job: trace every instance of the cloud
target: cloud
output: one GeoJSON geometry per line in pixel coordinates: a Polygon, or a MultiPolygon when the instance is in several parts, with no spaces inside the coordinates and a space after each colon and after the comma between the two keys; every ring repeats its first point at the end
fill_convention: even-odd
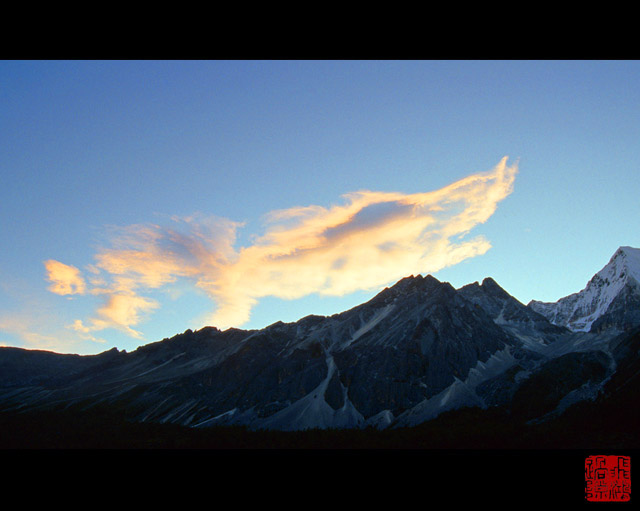
{"type": "MultiPolygon", "coordinates": [[[[153,311],[159,307],[159,303],[154,300],[139,296],[133,293],[123,294],[118,294],[114,293],[109,295],[105,304],[96,311],[96,317],[90,319],[89,325],[85,325],[81,320],[75,320],[73,324],[69,325],[70,328],[82,334],[86,334],[107,328],[116,328],[123,331],[132,337],[142,339],[142,333],[130,327],[137,325],[141,320],[141,314],[147,312],[153,311]]],[[[96,340],[91,336],[86,337],[92,340],[96,340]]]]}
{"type": "MultiPolygon", "coordinates": [[[[160,306],[158,302],[141,296],[140,292],[170,286],[180,279],[186,279],[209,296],[216,306],[206,322],[219,327],[240,326],[250,318],[251,310],[262,297],[270,296],[293,300],[314,293],[330,296],[340,296],[359,290],[372,290],[389,284],[409,274],[431,273],[486,252],[492,246],[483,236],[464,239],[472,228],[487,221],[494,213],[498,203],[512,192],[517,165],[508,166],[506,157],[490,172],[473,174],[439,190],[424,193],[408,194],[364,190],[343,195],[344,204],[328,207],[310,206],[274,211],[265,215],[265,231],[250,246],[235,248],[237,230],[244,225],[227,219],[196,215],[184,218],[173,217],[170,225],[138,225],[111,229],[111,246],[99,250],[92,265],[86,266],[93,275],[88,282],[97,284],[87,291],[95,295],[104,295],[106,300],[87,325],[77,320],[73,328],[84,333],[110,327],[120,328],[136,338],[141,334],[132,328],[160,306]]],[[[76,268],[53,261],[50,272],[51,290],[60,294],[85,291],[84,282],[76,268]]]]}
{"type": "Polygon", "coordinates": [[[73,266],[67,265],[55,260],[46,260],[44,264],[47,271],[47,276],[51,284],[48,290],[60,295],[83,294],[85,291],[85,282],[79,269],[73,266]]]}

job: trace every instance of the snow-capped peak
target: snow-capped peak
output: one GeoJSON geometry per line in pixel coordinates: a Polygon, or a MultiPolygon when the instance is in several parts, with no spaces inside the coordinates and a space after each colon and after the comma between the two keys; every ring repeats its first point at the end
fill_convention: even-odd
{"type": "Polygon", "coordinates": [[[637,283],[640,283],[640,249],[625,246],[619,248],[609,262],[607,266],[612,265],[621,272],[625,272],[627,277],[631,277],[635,279],[637,283]]]}
{"type": "Polygon", "coordinates": [[[617,249],[605,267],[595,274],[582,291],[562,298],[554,303],[533,301],[528,304],[533,310],[545,316],[553,323],[557,325],[565,326],[575,331],[589,331],[593,323],[606,312],[613,301],[626,286],[640,287],[640,249],[624,246],[617,249]]]}

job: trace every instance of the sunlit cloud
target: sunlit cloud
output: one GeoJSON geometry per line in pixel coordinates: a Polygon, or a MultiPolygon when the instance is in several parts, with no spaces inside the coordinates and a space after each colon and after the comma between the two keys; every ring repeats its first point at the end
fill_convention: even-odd
{"type": "Polygon", "coordinates": [[[116,328],[123,331],[132,337],[142,339],[142,334],[130,327],[137,325],[141,320],[141,314],[152,311],[159,307],[159,302],[144,297],[138,296],[133,293],[127,294],[113,294],[109,295],[105,304],[96,311],[96,317],[92,318],[87,326],[80,320],[76,320],[68,327],[78,332],[85,334],[107,328],[116,328]]]}
{"type": "Polygon", "coordinates": [[[55,260],[47,260],[44,263],[48,279],[51,283],[48,290],[60,295],[83,294],[85,291],[85,282],[79,269],[73,266],[67,265],[55,260]]]}
{"type": "Polygon", "coordinates": [[[94,264],[87,265],[89,287],[77,268],[47,260],[52,291],[59,294],[84,293],[104,296],[104,303],[86,323],[78,319],[71,327],[84,334],[106,328],[117,328],[138,339],[142,334],[133,328],[161,305],[141,293],[172,286],[179,279],[186,279],[209,296],[215,305],[206,323],[222,328],[240,326],[249,320],[252,308],[263,298],[269,296],[291,300],[310,295],[341,296],[356,291],[380,288],[410,274],[432,273],[488,251],[491,243],[482,236],[465,239],[472,228],[487,221],[494,213],[499,202],[512,192],[518,164],[508,166],[506,157],[490,172],[473,174],[437,191],[412,194],[392,192],[360,191],[343,195],[344,204],[329,207],[315,206],[297,207],[265,214],[265,230],[250,246],[235,248],[237,231],[243,224],[224,219],[200,216],[173,217],[170,225],[138,225],[111,229],[110,246],[97,251],[94,264]]]}

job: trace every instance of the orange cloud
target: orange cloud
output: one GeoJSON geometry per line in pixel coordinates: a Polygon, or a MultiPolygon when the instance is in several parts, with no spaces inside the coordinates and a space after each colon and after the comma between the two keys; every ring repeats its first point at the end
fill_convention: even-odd
{"type": "Polygon", "coordinates": [[[85,292],[85,282],[79,269],[73,266],[64,264],[55,260],[48,260],[44,262],[47,272],[47,276],[51,283],[49,290],[59,295],[82,294],[85,292]]]}
{"type": "Polygon", "coordinates": [[[249,319],[251,307],[264,295],[293,300],[312,293],[337,296],[360,290],[376,289],[412,273],[433,273],[445,267],[484,253],[490,248],[490,243],[482,237],[456,242],[451,240],[465,235],[475,226],[486,221],[494,212],[499,202],[512,192],[517,166],[508,166],[505,157],[491,172],[472,175],[435,192],[409,194],[363,191],[345,195],[347,204],[326,209],[317,206],[276,212],[268,217],[272,223],[264,236],[252,246],[240,250],[236,261],[210,280],[204,280],[199,283],[218,302],[218,310],[209,318],[212,325],[224,326],[240,325],[249,319]]]}
{"type": "Polygon", "coordinates": [[[105,304],[96,311],[97,317],[92,318],[89,325],[85,325],[81,320],[77,320],[69,327],[83,334],[88,334],[93,331],[102,330],[106,328],[116,328],[125,332],[135,338],[142,338],[142,334],[130,327],[137,325],[141,320],[141,314],[155,310],[160,305],[156,301],[130,293],[128,294],[113,294],[109,295],[105,304]]]}
{"type": "MultiPolygon", "coordinates": [[[[113,230],[112,247],[98,251],[89,269],[94,275],[89,281],[98,284],[88,292],[106,296],[106,302],[86,326],[80,320],[72,326],[80,333],[110,327],[120,328],[136,338],[141,334],[131,328],[160,305],[154,301],[138,295],[139,291],[169,286],[179,278],[188,279],[210,296],[217,306],[206,322],[219,327],[240,326],[249,319],[251,310],[260,299],[267,296],[294,299],[313,293],[337,296],[357,291],[380,288],[409,274],[430,273],[486,252],[492,245],[481,236],[463,240],[472,228],[486,221],[495,211],[498,203],[512,192],[517,165],[508,166],[506,156],[492,171],[469,176],[437,191],[413,194],[390,192],[361,191],[344,195],[345,204],[326,208],[319,206],[300,207],[272,212],[266,215],[266,231],[250,246],[235,250],[236,230],[243,225],[226,219],[195,216],[184,218],[174,217],[172,226],[140,225],[113,230]]],[[[79,274],[61,269],[76,269],[57,262],[51,291],[85,290],[75,279],[79,274]]]]}

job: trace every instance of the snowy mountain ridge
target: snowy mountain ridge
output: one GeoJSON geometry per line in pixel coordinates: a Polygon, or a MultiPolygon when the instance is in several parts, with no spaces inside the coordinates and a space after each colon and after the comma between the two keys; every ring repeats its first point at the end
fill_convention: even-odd
{"type": "Polygon", "coordinates": [[[566,327],[573,331],[580,332],[586,332],[590,331],[594,323],[608,312],[615,300],[625,291],[633,295],[640,295],[640,249],[623,246],[616,251],[607,264],[589,281],[584,289],[579,292],[569,295],[551,303],[532,300],[527,306],[546,317],[552,324],[566,327]]]}

